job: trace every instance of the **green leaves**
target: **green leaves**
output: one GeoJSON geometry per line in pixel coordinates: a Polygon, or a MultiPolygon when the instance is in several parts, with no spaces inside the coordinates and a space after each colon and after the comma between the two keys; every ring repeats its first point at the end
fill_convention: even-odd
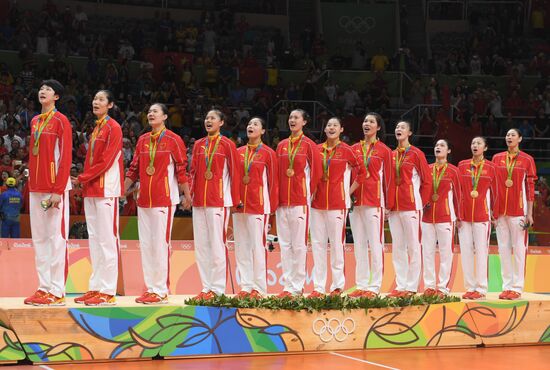
{"type": "Polygon", "coordinates": [[[363,308],[365,309],[391,307],[402,307],[414,305],[425,305],[442,303],[459,302],[460,298],[452,296],[441,298],[435,296],[431,297],[415,296],[404,298],[377,297],[373,298],[351,298],[347,296],[326,296],[321,298],[297,297],[291,297],[279,298],[272,296],[260,299],[250,298],[240,298],[221,295],[209,300],[205,300],[189,299],[185,301],[186,305],[220,307],[249,308],[260,308],[274,310],[288,310],[299,311],[304,310],[311,312],[325,310],[347,310],[363,308]]]}

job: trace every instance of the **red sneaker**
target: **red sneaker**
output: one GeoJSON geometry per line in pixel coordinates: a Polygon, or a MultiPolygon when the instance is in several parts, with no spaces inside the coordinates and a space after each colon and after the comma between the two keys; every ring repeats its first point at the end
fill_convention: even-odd
{"type": "Polygon", "coordinates": [[[50,293],[47,293],[47,294],[41,297],[34,299],[32,304],[36,306],[65,306],[65,298],[64,296],[60,297],[58,297],[50,293]]]}
{"type": "Polygon", "coordinates": [[[436,295],[437,293],[437,291],[436,290],[432,288],[429,288],[424,291],[423,296],[427,297],[431,297],[436,295]]]}
{"type": "Polygon", "coordinates": [[[33,303],[35,299],[45,297],[43,296],[47,295],[47,292],[41,290],[37,290],[35,293],[24,300],[24,304],[31,305],[33,305],[33,303]]]}
{"type": "Polygon", "coordinates": [[[209,292],[202,292],[202,290],[199,294],[192,298],[195,300],[204,300],[208,293],[211,293],[209,292]]]}
{"type": "Polygon", "coordinates": [[[514,291],[509,291],[511,292],[507,295],[506,299],[511,300],[516,300],[521,298],[521,293],[514,291]]]}
{"type": "Polygon", "coordinates": [[[366,298],[371,299],[378,297],[378,294],[372,291],[368,290],[366,291],[365,291],[362,297],[366,298]]]}
{"type": "Polygon", "coordinates": [[[160,296],[155,293],[149,293],[143,300],[141,303],[148,305],[151,304],[164,304],[168,303],[168,300],[167,296],[162,297],[160,296]]]}
{"type": "Polygon", "coordinates": [[[136,298],[135,301],[137,303],[144,303],[144,301],[150,293],[148,292],[144,292],[141,296],[136,298]]]}
{"type": "Polygon", "coordinates": [[[98,294],[100,293],[97,291],[88,291],[83,295],[75,298],[74,301],[74,302],[78,304],[82,304],[86,301],[92,298],[98,294]]]}
{"type": "Polygon", "coordinates": [[[314,291],[308,295],[308,298],[324,298],[325,296],[325,294],[317,291],[314,291]]]}
{"type": "Polygon", "coordinates": [[[387,296],[393,298],[403,297],[406,292],[404,291],[400,291],[395,289],[391,291],[387,296]]]}
{"type": "Polygon", "coordinates": [[[290,292],[286,291],[283,291],[277,295],[277,298],[292,298],[293,296],[290,292]]]}
{"type": "Polygon", "coordinates": [[[471,297],[474,292],[472,291],[468,291],[462,295],[462,299],[471,299],[471,297]]]}
{"type": "Polygon", "coordinates": [[[241,291],[235,296],[238,298],[246,298],[250,296],[250,293],[246,291],[241,291]]]}
{"type": "Polygon", "coordinates": [[[485,295],[480,293],[476,291],[474,291],[470,296],[470,298],[468,299],[475,300],[485,299],[485,295]]]}
{"type": "Polygon", "coordinates": [[[364,296],[364,294],[368,291],[364,290],[358,289],[352,292],[353,293],[348,294],[348,297],[353,298],[360,298],[364,296]]]}
{"type": "Polygon", "coordinates": [[[211,300],[217,297],[217,294],[212,291],[209,291],[209,292],[205,294],[203,299],[206,300],[211,300]]]}
{"type": "Polygon", "coordinates": [[[87,300],[83,303],[87,306],[109,306],[116,305],[116,299],[114,295],[110,295],[98,292],[98,293],[87,300]]]}
{"type": "Polygon", "coordinates": [[[255,299],[261,299],[263,298],[262,294],[257,291],[258,290],[253,289],[250,293],[249,296],[250,298],[255,299]]]}
{"type": "Polygon", "coordinates": [[[438,289],[435,295],[440,298],[445,298],[447,295],[448,294],[438,289]]]}
{"type": "Polygon", "coordinates": [[[338,288],[337,288],[332,291],[331,290],[330,296],[334,297],[335,296],[340,296],[342,293],[342,289],[338,288]]]}
{"type": "Polygon", "coordinates": [[[511,292],[511,290],[504,290],[504,291],[500,293],[498,298],[503,300],[507,300],[509,298],[507,298],[508,296],[511,292]]]}

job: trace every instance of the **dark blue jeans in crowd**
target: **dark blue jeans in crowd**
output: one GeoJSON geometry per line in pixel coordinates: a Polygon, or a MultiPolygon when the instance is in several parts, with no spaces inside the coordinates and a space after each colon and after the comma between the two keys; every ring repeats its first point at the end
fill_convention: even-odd
{"type": "Polygon", "coordinates": [[[20,222],[6,219],[2,221],[1,230],[1,237],[4,238],[19,238],[20,236],[20,222]]]}

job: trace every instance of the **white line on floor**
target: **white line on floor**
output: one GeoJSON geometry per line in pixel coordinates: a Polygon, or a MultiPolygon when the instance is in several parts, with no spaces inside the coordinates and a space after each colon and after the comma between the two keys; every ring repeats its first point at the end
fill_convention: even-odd
{"type": "Polygon", "coordinates": [[[54,370],[54,369],[48,366],[44,365],[39,365],[40,368],[47,370],[54,370]]]}
{"type": "Polygon", "coordinates": [[[361,362],[388,369],[393,370],[399,370],[399,369],[388,366],[381,364],[361,359],[345,355],[335,352],[330,352],[330,354],[331,354],[349,359],[361,362]]]}

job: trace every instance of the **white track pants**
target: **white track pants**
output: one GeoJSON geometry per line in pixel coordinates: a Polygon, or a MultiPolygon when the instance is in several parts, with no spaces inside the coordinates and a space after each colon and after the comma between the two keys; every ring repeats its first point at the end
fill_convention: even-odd
{"type": "Polygon", "coordinates": [[[374,207],[360,206],[354,208],[349,217],[354,239],[354,247],[356,262],[356,289],[367,290],[377,293],[379,293],[382,282],[384,262],[383,254],[384,238],[384,216],[383,209],[379,207],[374,207]],[[370,262],[369,259],[369,249],[370,251],[370,262]]]}
{"type": "Polygon", "coordinates": [[[430,288],[439,290],[447,295],[450,291],[448,287],[452,269],[453,255],[453,246],[454,226],[454,222],[436,223],[428,223],[422,222],[422,246],[423,268],[424,285],[426,289],[430,288]],[[436,250],[436,243],[439,250],[439,282],[436,281],[435,254],[436,250]]]}
{"type": "Polygon", "coordinates": [[[240,284],[243,291],[250,292],[254,289],[263,295],[267,295],[266,268],[266,242],[268,221],[269,215],[255,214],[235,213],[233,216],[233,230],[235,245],[235,253],[238,271],[240,278],[240,284]]]}
{"type": "Polygon", "coordinates": [[[281,252],[281,260],[283,272],[284,290],[294,294],[301,294],[305,283],[306,273],[306,260],[309,216],[309,206],[284,206],[278,208],[276,212],[277,228],[278,239],[281,252]]]}
{"type": "Polygon", "coordinates": [[[396,289],[400,291],[406,291],[417,292],[420,279],[422,265],[421,250],[421,211],[392,211],[389,216],[389,224],[392,236],[392,253],[394,269],[396,273],[396,289]]]}
{"type": "Polygon", "coordinates": [[[528,244],[528,232],[522,228],[526,217],[500,216],[497,221],[496,233],[497,237],[499,253],[501,261],[501,271],[503,282],[503,290],[512,290],[522,294],[524,285],[526,255],[528,244]]]}
{"type": "Polygon", "coordinates": [[[43,291],[48,292],[58,297],[64,296],[65,292],[65,286],[68,269],[68,253],[67,249],[69,214],[69,204],[68,191],[65,191],[61,197],[61,201],[57,208],[50,207],[47,211],[43,210],[40,203],[43,200],[49,199],[51,194],[31,192],[29,196],[30,220],[32,239],[35,250],[35,261],[39,282],[39,289],[43,291]]]}
{"type": "Polygon", "coordinates": [[[156,294],[163,297],[169,294],[169,288],[170,254],[171,250],[170,245],[173,217],[175,210],[175,206],[168,207],[158,207],[148,208],[138,207],[138,227],[141,256],[145,284],[148,292],[156,294]]]}
{"type": "Polygon", "coordinates": [[[205,293],[211,291],[218,295],[225,294],[227,278],[226,272],[227,268],[226,232],[228,226],[230,209],[227,207],[193,207],[193,229],[195,245],[195,255],[199,272],[203,287],[202,291],[205,293]]]}
{"type": "Polygon", "coordinates": [[[119,227],[118,204],[118,197],[104,198],[106,197],[85,197],[84,202],[87,228],[89,237],[89,250],[92,267],[92,273],[89,283],[89,290],[98,291],[105,294],[114,295],[116,294],[118,276],[119,246],[119,227]]]}
{"type": "Polygon", "coordinates": [[[345,285],[344,258],[345,231],[347,211],[343,210],[322,210],[311,208],[311,228],[310,232],[311,236],[314,265],[313,270],[314,290],[321,293],[325,293],[327,277],[327,241],[330,241],[330,258],[332,277],[332,282],[330,287],[330,291],[337,289],[343,290],[345,285]]]}
{"type": "Polygon", "coordinates": [[[459,229],[459,236],[464,283],[466,290],[470,292],[476,291],[482,294],[487,294],[488,284],[487,272],[489,240],[490,236],[491,224],[488,220],[487,222],[461,222],[461,226],[459,229]],[[474,262],[474,254],[475,256],[475,265],[474,262]]]}

